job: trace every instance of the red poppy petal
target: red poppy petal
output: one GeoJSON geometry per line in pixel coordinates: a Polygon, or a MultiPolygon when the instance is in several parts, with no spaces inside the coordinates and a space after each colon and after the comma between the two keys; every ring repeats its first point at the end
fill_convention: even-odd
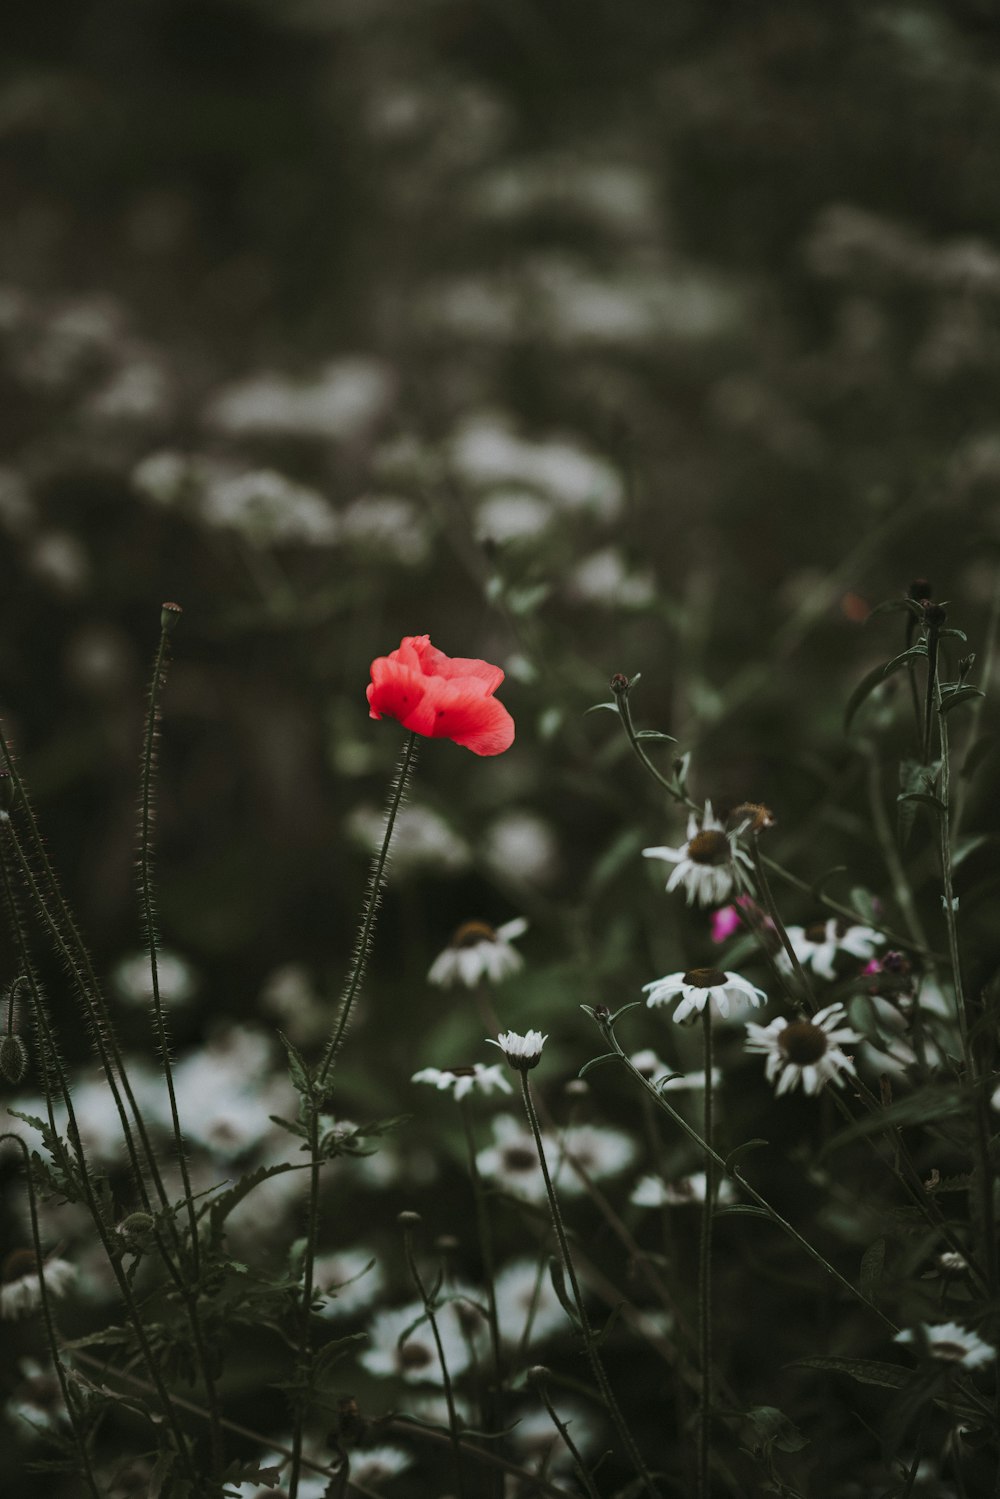
{"type": "Polygon", "coordinates": [[[494,698],[458,693],[451,701],[439,700],[433,708],[433,728],[430,732],[436,737],[445,737],[477,754],[486,756],[502,753],[510,747],[515,735],[514,721],[505,707],[494,698]]]}
{"type": "Polygon", "coordinates": [[[366,691],[372,718],[390,717],[419,732],[426,733],[430,731],[409,721],[418,712],[426,694],[426,682],[415,669],[401,664],[390,657],[378,658],[372,662],[371,671],[372,681],[366,691]]]}
{"type": "Polygon", "coordinates": [[[478,658],[452,658],[431,645],[429,636],[406,637],[401,647],[410,647],[419,659],[421,668],[427,675],[440,677],[446,680],[465,678],[480,684],[478,690],[484,693],[494,693],[504,679],[504,673],[502,669],[478,658]]]}

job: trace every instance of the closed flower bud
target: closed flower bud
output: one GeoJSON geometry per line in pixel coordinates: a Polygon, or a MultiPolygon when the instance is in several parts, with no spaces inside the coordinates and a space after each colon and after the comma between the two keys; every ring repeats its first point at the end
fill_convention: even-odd
{"type": "Polygon", "coordinates": [[[118,1225],[118,1232],[126,1249],[133,1253],[140,1253],[150,1245],[155,1228],[155,1221],[151,1214],[138,1211],[128,1215],[118,1225]]]}
{"type": "Polygon", "coordinates": [[[28,1061],[26,1048],[18,1036],[12,1033],[5,1036],[0,1045],[0,1073],[6,1081],[15,1086],[21,1083],[26,1073],[28,1061]]]}
{"type": "Polygon", "coordinates": [[[183,611],[181,606],[174,602],[164,602],[161,608],[160,622],[162,630],[167,633],[173,633],[179,623],[183,611]]]}

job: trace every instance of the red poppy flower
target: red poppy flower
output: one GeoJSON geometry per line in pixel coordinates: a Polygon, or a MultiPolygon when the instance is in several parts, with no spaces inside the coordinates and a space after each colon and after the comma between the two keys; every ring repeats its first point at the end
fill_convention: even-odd
{"type": "Polygon", "coordinates": [[[507,710],[492,696],[505,677],[502,669],[479,659],[451,658],[431,645],[429,636],[404,637],[398,649],[373,661],[367,694],[371,718],[394,717],[407,729],[425,736],[446,738],[481,755],[496,755],[508,749],[514,739],[514,722],[507,710]]]}

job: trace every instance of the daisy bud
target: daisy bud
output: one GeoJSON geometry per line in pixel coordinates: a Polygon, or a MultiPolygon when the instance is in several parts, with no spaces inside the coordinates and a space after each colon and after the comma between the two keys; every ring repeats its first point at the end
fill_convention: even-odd
{"type": "Polygon", "coordinates": [[[947,612],[944,606],[925,601],[924,606],[924,620],[930,629],[937,630],[943,626],[947,619],[947,612]]]}
{"type": "Polygon", "coordinates": [[[172,634],[179,623],[183,611],[181,606],[174,602],[164,602],[161,607],[161,629],[168,634],[172,634]]]}
{"type": "Polygon", "coordinates": [[[628,693],[630,686],[630,682],[627,676],[621,673],[615,673],[610,680],[610,687],[617,697],[628,693]]]}
{"type": "Polygon", "coordinates": [[[6,1081],[15,1086],[22,1081],[27,1070],[27,1052],[21,1040],[17,1035],[10,1033],[0,1043],[0,1073],[6,1081]]]}

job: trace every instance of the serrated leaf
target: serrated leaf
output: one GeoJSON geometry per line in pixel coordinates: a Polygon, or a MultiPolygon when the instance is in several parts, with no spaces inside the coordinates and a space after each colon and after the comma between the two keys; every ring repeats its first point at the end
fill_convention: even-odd
{"type": "Polygon", "coordinates": [[[262,1166],[244,1176],[231,1187],[202,1208],[197,1216],[202,1217],[207,1210],[214,1231],[218,1231],[230,1213],[262,1182],[272,1177],[304,1168],[293,1163],[281,1163],[273,1166],[262,1166]]]}
{"type": "Polygon", "coordinates": [[[986,693],[976,687],[968,686],[962,686],[943,698],[938,711],[941,715],[950,714],[953,708],[969,700],[985,698],[986,693]]]}
{"type": "Polygon", "coordinates": [[[294,1087],[301,1096],[311,1099],[313,1095],[313,1084],[308,1065],[301,1053],[285,1034],[279,1030],[277,1034],[285,1048],[288,1057],[289,1073],[294,1087]]]}

